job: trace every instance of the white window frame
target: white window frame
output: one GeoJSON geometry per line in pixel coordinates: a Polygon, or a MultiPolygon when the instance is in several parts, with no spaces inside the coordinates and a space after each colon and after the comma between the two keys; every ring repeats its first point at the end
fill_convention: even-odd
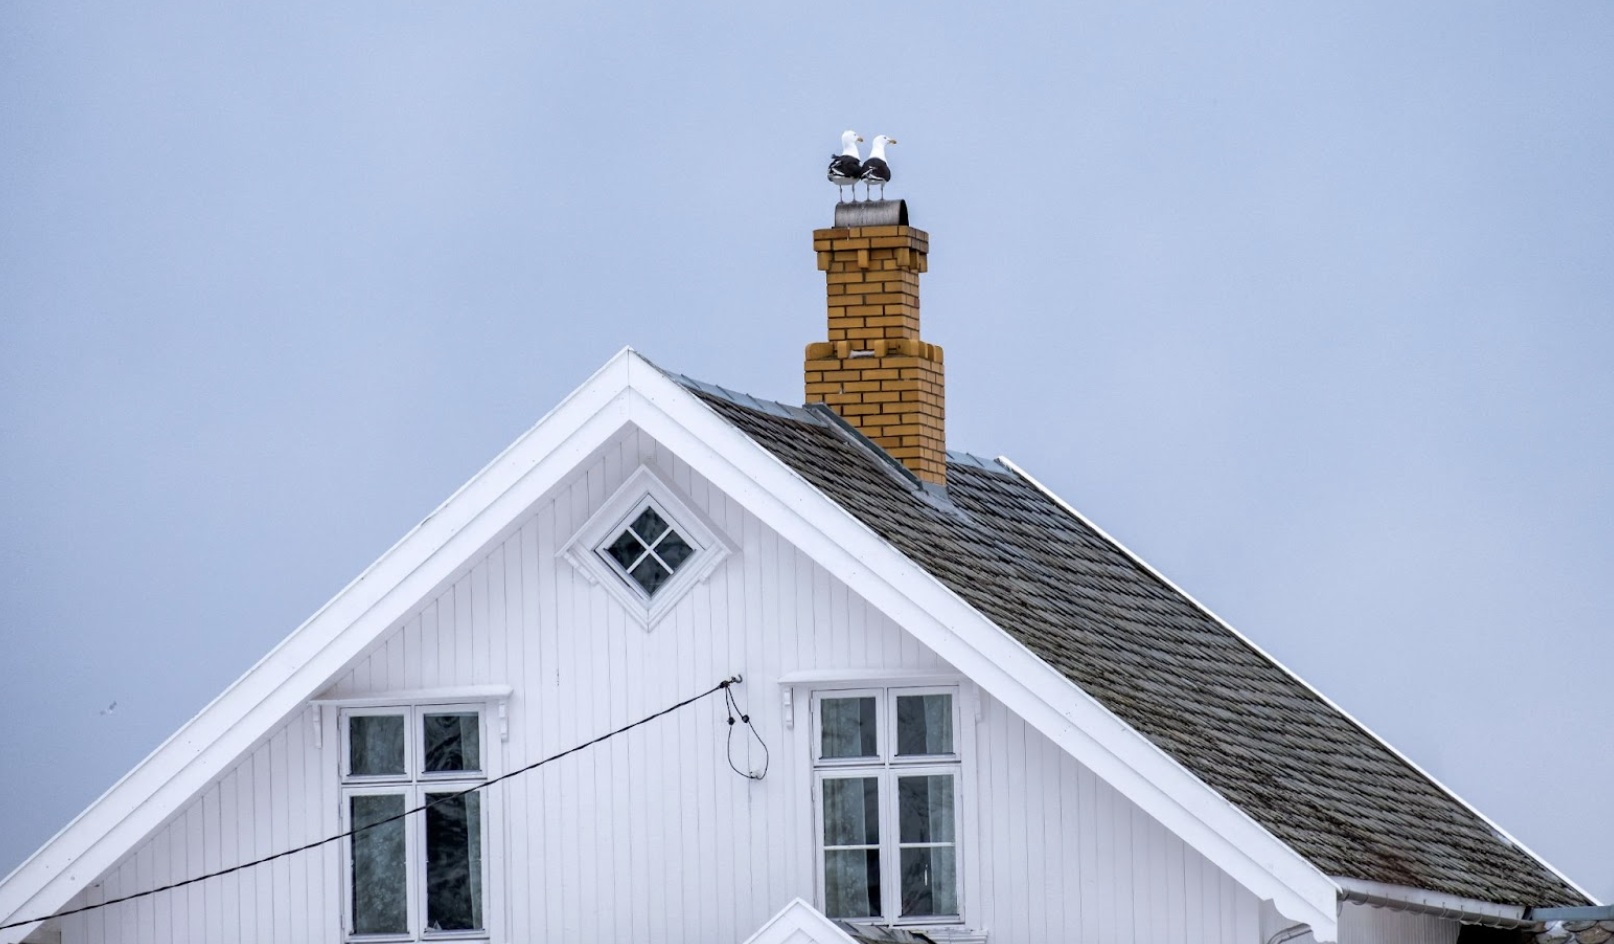
{"type": "Polygon", "coordinates": [[[641,466],[596,511],[558,553],[591,583],[604,587],[649,632],[695,585],[706,579],[736,547],[715,525],[693,508],[677,491],[648,468],[641,466]],[[647,506],[654,509],[670,527],[695,551],[653,595],[648,594],[607,555],[605,550],[647,506]]]}
{"type": "Polygon", "coordinates": [[[826,779],[878,778],[879,788],[881,902],[879,915],[845,920],[893,926],[956,926],[965,922],[968,911],[967,891],[968,852],[966,799],[969,795],[973,770],[966,760],[974,741],[965,725],[965,686],[960,683],[924,684],[896,680],[883,684],[817,685],[810,690],[808,731],[814,860],[814,888],[817,907],[826,909],[823,783],[826,779]],[[956,914],[901,917],[900,827],[896,785],[899,777],[949,775],[953,777],[955,885],[956,914]],[[944,755],[897,755],[895,739],[898,695],[946,694],[951,696],[953,751],[944,755]],[[877,757],[820,758],[822,743],[822,700],[875,696],[877,757]]]}
{"type": "MultiPolygon", "coordinates": [[[[494,776],[497,752],[489,739],[492,704],[483,702],[407,702],[389,705],[368,704],[339,707],[336,719],[339,749],[339,820],[343,833],[352,828],[351,798],[366,795],[403,795],[405,811],[422,806],[428,793],[454,793],[479,786],[494,776]],[[351,774],[350,718],[365,716],[400,716],[405,718],[405,770],[403,774],[357,775],[351,774]],[[473,713],[478,716],[479,771],[424,772],[424,719],[427,715],[473,713]]],[[[354,932],[352,837],[342,842],[342,884],[341,907],[343,940],[353,942],[487,941],[492,939],[497,897],[493,893],[494,819],[488,791],[478,790],[478,811],[481,840],[481,903],[483,928],[437,932],[426,928],[425,895],[425,812],[405,817],[406,919],[408,931],[401,933],[358,933],[354,932]]]]}

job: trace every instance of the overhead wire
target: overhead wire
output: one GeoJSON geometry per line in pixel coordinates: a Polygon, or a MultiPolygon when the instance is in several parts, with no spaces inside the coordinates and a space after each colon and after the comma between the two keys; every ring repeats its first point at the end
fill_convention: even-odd
{"type": "Polygon", "coordinates": [[[729,765],[737,774],[752,780],[762,780],[766,775],[772,755],[751,721],[749,715],[740,708],[731,689],[726,688],[724,692],[728,718],[727,758],[729,765]],[[743,771],[735,764],[733,740],[736,723],[736,715],[749,730],[749,737],[746,743],[747,769],[743,771]],[[752,738],[762,747],[763,755],[762,769],[758,770],[750,766],[750,742],[752,738]]]}
{"type": "MultiPolygon", "coordinates": [[[[32,918],[0,924],[0,931],[99,909],[151,896],[248,869],[320,847],[405,818],[439,804],[448,802],[523,774],[593,746],[702,700],[720,691],[724,692],[729,713],[729,735],[731,744],[736,707],[731,690],[732,685],[743,683],[743,676],[735,674],[704,691],[585,742],[457,792],[435,794],[426,802],[402,812],[311,842],[250,861],[161,886],[96,903],[32,918]]],[[[736,772],[751,779],[761,778],[738,770],[733,763],[731,754],[730,765],[736,772]]],[[[741,715],[750,727],[749,716],[741,715]]]]}

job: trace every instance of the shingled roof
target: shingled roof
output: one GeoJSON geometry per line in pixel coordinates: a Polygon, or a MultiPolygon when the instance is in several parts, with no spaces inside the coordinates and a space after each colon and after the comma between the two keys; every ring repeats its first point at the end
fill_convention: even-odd
{"type": "Polygon", "coordinates": [[[998,462],[949,452],[945,496],[903,474],[874,447],[828,414],[755,399],[675,376],[717,412],[878,534],[1328,875],[1408,886],[1501,904],[1536,906],[1586,904],[1587,899],[1537,859],[1498,833],[1486,821],[1043,490],[998,462]]]}

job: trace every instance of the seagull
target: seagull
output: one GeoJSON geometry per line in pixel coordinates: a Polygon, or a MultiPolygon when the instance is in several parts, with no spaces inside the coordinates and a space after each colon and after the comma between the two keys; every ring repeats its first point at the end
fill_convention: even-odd
{"type": "Polygon", "coordinates": [[[891,171],[885,159],[885,147],[889,144],[897,144],[896,140],[880,134],[875,138],[871,147],[869,158],[863,162],[860,177],[865,182],[865,198],[868,198],[868,187],[873,184],[878,184],[881,189],[881,200],[884,199],[883,188],[891,179],[891,171]]]}
{"type": "Polygon", "coordinates": [[[840,189],[840,202],[844,202],[844,187],[849,184],[853,185],[855,199],[855,183],[859,178],[862,165],[858,154],[857,143],[865,140],[854,131],[846,130],[842,136],[843,150],[841,154],[832,156],[828,166],[827,178],[840,189]]]}
{"type": "Polygon", "coordinates": [[[115,699],[110,705],[100,711],[99,714],[103,716],[113,713],[118,708],[118,703],[115,699]]]}

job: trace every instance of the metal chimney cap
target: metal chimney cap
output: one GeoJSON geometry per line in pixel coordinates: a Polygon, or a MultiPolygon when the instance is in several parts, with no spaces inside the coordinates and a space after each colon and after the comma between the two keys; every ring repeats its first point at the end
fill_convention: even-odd
{"type": "Polygon", "coordinates": [[[877,200],[873,201],[855,201],[836,204],[833,227],[840,228],[870,226],[909,225],[908,211],[905,200],[877,200]]]}

